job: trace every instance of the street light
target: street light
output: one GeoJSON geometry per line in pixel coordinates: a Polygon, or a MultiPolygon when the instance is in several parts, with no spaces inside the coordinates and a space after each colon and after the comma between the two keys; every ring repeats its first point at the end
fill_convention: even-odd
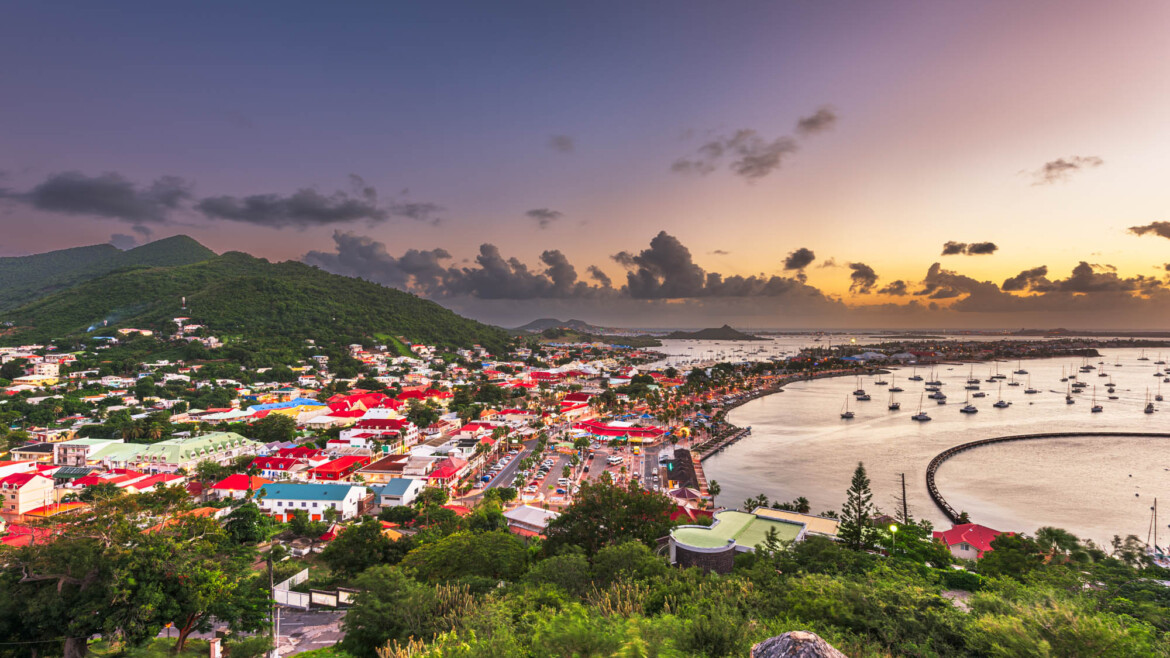
{"type": "Polygon", "coordinates": [[[891,533],[891,545],[890,556],[893,556],[894,549],[896,545],[896,534],[898,530],[898,526],[896,524],[892,524],[888,527],[891,533]]]}

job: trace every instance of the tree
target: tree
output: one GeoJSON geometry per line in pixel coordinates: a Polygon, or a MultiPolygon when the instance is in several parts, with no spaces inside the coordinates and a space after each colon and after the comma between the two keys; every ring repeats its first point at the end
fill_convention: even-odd
{"type": "Polygon", "coordinates": [[[381,564],[396,562],[395,557],[401,560],[401,555],[395,556],[394,542],[383,534],[381,522],[372,517],[365,517],[361,522],[346,528],[329,544],[321,554],[321,559],[329,566],[333,573],[344,579],[349,579],[370,567],[381,564]]]}
{"type": "Polygon", "coordinates": [[[291,442],[296,438],[297,432],[296,421],[292,418],[283,414],[271,413],[244,429],[247,436],[263,443],[284,442],[291,442]]]}
{"type": "Polygon", "coordinates": [[[234,510],[226,517],[224,528],[233,541],[242,544],[254,544],[264,540],[267,535],[267,530],[271,522],[269,517],[254,503],[248,502],[234,510]]]}
{"type": "Polygon", "coordinates": [[[721,492],[721,487],[718,482],[714,480],[710,480],[708,484],[708,492],[712,499],[712,504],[714,504],[716,498],[721,492]]]}
{"type": "Polygon", "coordinates": [[[546,527],[545,554],[556,554],[567,546],[578,546],[591,556],[609,544],[637,540],[650,547],[655,546],[656,540],[668,534],[670,526],[669,514],[674,508],[673,503],[663,495],[643,490],[635,481],[620,486],[603,478],[599,481],[584,481],[570,506],[546,527]]]}
{"type": "Polygon", "coordinates": [[[449,535],[435,542],[421,545],[408,553],[401,563],[403,567],[416,573],[421,580],[439,582],[464,578],[486,578],[494,580],[515,580],[524,573],[527,561],[527,552],[523,543],[519,538],[506,531],[496,531],[477,534],[464,531],[449,535]]]}
{"type": "Polygon", "coordinates": [[[1001,532],[990,544],[992,550],[985,552],[978,562],[978,569],[981,574],[993,577],[1009,577],[1019,579],[1043,565],[1043,550],[1035,541],[1022,535],[1001,532]]]}
{"type": "Polygon", "coordinates": [[[874,512],[870,482],[863,463],[859,462],[853,475],[850,487],[847,491],[847,498],[842,508],[838,536],[845,545],[855,550],[866,550],[872,547],[875,531],[870,522],[874,512]]]}

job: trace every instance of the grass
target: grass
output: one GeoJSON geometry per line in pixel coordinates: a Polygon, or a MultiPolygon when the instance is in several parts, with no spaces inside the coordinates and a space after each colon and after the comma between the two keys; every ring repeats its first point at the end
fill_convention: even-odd
{"type": "MultiPolygon", "coordinates": [[[[156,638],[142,647],[131,649],[122,654],[111,648],[105,640],[94,642],[89,645],[90,652],[96,656],[120,656],[124,658],[206,658],[209,654],[209,645],[207,641],[192,638],[187,640],[184,650],[178,654],[171,654],[170,649],[174,646],[176,638],[156,638]]],[[[328,654],[322,654],[319,658],[323,658],[328,654]]]]}

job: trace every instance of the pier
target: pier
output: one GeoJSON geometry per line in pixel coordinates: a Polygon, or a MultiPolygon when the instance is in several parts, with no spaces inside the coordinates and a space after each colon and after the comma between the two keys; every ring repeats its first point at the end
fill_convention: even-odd
{"type": "Polygon", "coordinates": [[[955,455],[980,447],[994,444],[1028,440],[1066,438],[1105,437],[1125,437],[1170,438],[1170,433],[1124,432],[1100,431],[1102,432],[1073,432],[1039,433],[990,438],[966,443],[950,448],[935,456],[930,462],[926,471],[926,484],[928,493],[935,504],[952,523],[957,523],[960,515],[943,497],[936,486],[936,472],[943,463],[955,455]]]}

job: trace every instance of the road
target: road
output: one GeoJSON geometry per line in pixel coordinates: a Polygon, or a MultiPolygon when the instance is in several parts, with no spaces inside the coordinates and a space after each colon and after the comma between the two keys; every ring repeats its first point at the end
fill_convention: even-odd
{"type": "MultiPolygon", "coordinates": [[[[340,629],[340,624],[345,615],[346,610],[321,609],[303,610],[281,607],[279,611],[280,621],[280,655],[286,656],[334,645],[344,639],[344,631],[340,629]]],[[[190,638],[209,639],[217,632],[228,631],[228,624],[217,621],[212,632],[206,633],[191,633],[190,638]]],[[[175,637],[177,633],[172,629],[164,629],[158,637],[175,637]]]]}

